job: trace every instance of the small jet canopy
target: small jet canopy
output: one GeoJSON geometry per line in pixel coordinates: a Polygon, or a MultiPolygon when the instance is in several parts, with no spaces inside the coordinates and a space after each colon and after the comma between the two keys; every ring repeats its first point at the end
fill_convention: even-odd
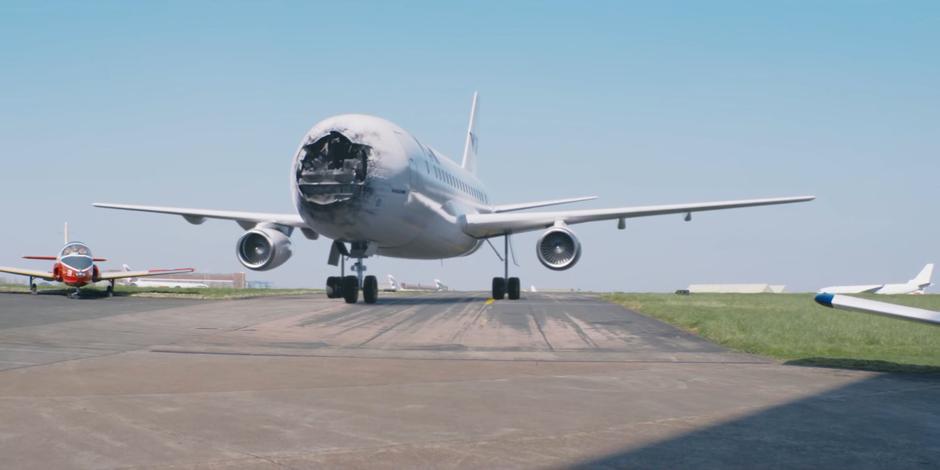
{"type": "Polygon", "coordinates": [[[80,242],[72,242],[65,246],[60,253],[60,259],[62,263],[76,270],[83,270],[92,266],[93,262],[92,252],[86,245],[80,242]]]}

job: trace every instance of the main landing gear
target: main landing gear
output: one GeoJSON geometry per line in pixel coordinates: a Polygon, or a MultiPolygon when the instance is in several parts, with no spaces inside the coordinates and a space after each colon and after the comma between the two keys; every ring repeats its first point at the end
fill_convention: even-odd
{"type": "Polygon", "coordinates": [[[111,296],[112,298],[114,294],[115,280],[111,280],[106,288],[106,296],[110,298],[111,296]]]}
{"type": "Polygon", "coordinates": [[[33,295],[37,295],[38,293],[38,289],[37,285],[34,281],[32,276],[29,276],[28,280],[29,282],[29,289],[31,294],[33,295]]]}
{"type": "Polygon", "coordinates": [[[492,281],[492,299],[501,300],[506,297],[510,300],[518,300],[520,297],[520,279],[517,277],[509,277],[509,234],[504,235],[504,251],[503,255],[504,267],[504,277],[494,277],[492,281]]]}
{"type": "Polygon", "coordinates": [[[345,275],[345,261],[348,254],[344,253],[340,259],[341,275],[328,277],[326,281],[326,293],[328,298],[338,298],[342,297],[348,303],[353,304],[357,303],[360,289],[362,290],[363,298],[364,302],[368,304],[375,304],[378,298],[378,282],[376,277],[372,275],[364,276],[363,274],[367,269],[363,262],[363,257],[358,257],[357,262],[353,264],[352,269],[358,274],[354,275],[345,275]]]}

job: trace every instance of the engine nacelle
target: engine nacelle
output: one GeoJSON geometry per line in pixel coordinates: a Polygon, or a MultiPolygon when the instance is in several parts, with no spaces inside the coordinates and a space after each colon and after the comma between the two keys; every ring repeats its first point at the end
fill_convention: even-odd
{"type": "Polygon", "coordinates": [[[239,261],[246,268],[257,271],[266,271],[277,267],[285,263],[291,256],[291,242],[288,236],[274,228],[262,227],[249,230],[236,242],[236,254],[239,261]]]}
{"type": "Polygon", "coordinates": [[[536,246],[537,255],[540,262],[546,267],[553,270],[565,270],[574,266],[580,258],[581,252],[581,246],[574,233],[565,227],[553,227],[546,231],[538,240],[536,246]]]}

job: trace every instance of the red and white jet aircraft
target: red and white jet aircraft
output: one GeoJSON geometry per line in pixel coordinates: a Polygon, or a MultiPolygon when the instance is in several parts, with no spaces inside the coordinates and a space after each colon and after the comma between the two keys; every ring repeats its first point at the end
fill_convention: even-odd
{"type": "Polygon", "coordinates": [[[76,289],[69,294],[69,298],[77,298],[81,287],[101,281],[109,281],[106,292],[108,297],[112,296],[116,279],[194,272],[194,269],[190,268],[138,271],[101,272],[95,263],[107,260],[103,258],[95,258],[87,245],[78,241],[68,242],[68,228],[66,224],[65,233],[65,245],[57,256],[24,256],[24,259],[55,261],[51,272],[33,270],[9,267],[0,267],[0,272],[29,276],[30,293],[37,294],[37,287],[33,279],[41,279],[49,281],[56,281],[76,289]]]}

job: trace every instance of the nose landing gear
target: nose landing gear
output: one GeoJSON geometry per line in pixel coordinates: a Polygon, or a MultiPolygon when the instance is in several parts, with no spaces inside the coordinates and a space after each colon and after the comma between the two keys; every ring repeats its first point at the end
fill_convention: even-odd
{"type": "Polygon", "coordinates": [[[328,298],[344,298],[346,303],[355,304],[358,300],[360,287],[362,291],[364,303],[375,304],[378,298],[378,285],[377,278],[371,275],[367,276],[362,275],[367,269],[363,262],[364,256],[357,257],[357,261],[351,268],[357,275],[345,275],[345,261],[349,254],[344,245],[340,243],[334,242],[334,249],[338,253],[335,255],[331,253],[331,261],[335,256],[339,256],[338,262],[341,268],[341,275],[328,277],[326,283],[326,293],[328,298]]]}

